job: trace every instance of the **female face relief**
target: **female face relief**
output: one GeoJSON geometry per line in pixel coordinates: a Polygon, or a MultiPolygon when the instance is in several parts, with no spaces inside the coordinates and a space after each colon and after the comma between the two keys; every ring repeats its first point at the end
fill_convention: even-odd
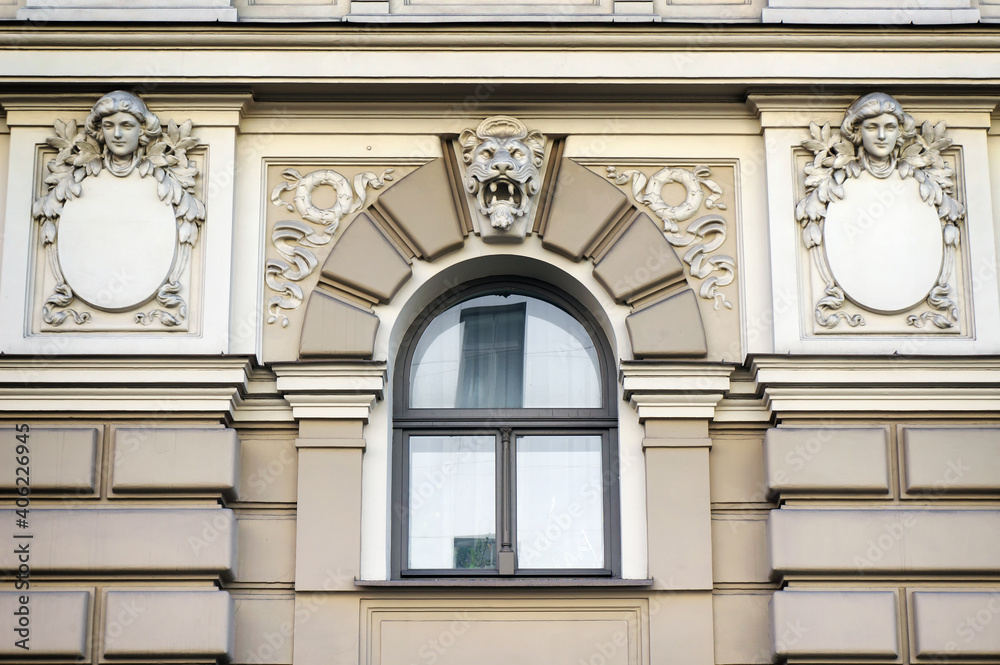
{"type": "Polygon", "coordinates": [[[123,159],[132,156],[138,148],[141,131],[140,124],[136,117],[129,113],[120,111],[103,118],[101,126],[104,140],[109,150],[116,158],[123,159]]]}
{"type": "Polygon", "coordinates": [[[900,132],[899,121],[894,115],[886,113],[863,120],[860,127],[860,132],[864,149],[873,159],[883,160],[889,157],[895,148],[900,132]]]}

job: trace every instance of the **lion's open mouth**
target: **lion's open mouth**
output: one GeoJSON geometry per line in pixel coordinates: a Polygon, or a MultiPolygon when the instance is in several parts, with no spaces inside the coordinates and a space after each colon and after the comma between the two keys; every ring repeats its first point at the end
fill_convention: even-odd
{"type": "Polygon", "coordinates": [[[489,211],[500,205],[506,206],[518,211],[522,208],[523,195],[519,184],[505,177],[501,177],[484,184],[480,190],[480,201],[485,211],[489,211]]]}

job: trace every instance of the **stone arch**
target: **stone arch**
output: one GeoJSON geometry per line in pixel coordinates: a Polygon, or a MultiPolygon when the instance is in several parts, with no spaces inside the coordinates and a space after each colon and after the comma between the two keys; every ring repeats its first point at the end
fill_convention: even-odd
{"type": "MultiPolygon", "coordinates": [[[[303,358],[373,358],[380,320],[371,308],[390,303],[413,273],[412,259],[430,262],[464,247],[473,227],[461,186],[457,163],[445,156],[428,162],[386,190],[370,207],[356,216],[342,233],[322,267],[319,283],[306,304],[298,355],[303,358]]],[[[614,302],[632,308],[624,322],[634,358],[704,357],[708,354],[705,332],[694,290],[688,288],[683,265],[657,225],[648,215],[637,209],[617,186],[566,157],[548,167],[555,170],[547,176],[532,232],[541,238],[541,247],[575,263],[591,260],[595,279],[614,302]]],[[[445,155],[455,154],[446,143],[445,155]]]]}

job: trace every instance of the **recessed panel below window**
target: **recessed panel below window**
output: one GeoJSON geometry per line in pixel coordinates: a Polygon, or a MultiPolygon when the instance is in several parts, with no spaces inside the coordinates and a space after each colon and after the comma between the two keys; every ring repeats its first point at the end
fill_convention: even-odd
{"type": "Polygon", "coordinates": [[[496,566],[496,482],[495,459],[496,439],[491,436],[412,436],[409,440],[409,523],[408,566],[414,569],[490,569],[496,566]]]}
{"type": "Polygon", "coordinates": [[[544,436],[521,436],[516,438],[516,500],[517,504],[516,537],[517,560],[519,569],[599,569],[605,567],[604,518],[604,493],[602,479],[603,442],[601,435],[548,435],[544,436]]]}

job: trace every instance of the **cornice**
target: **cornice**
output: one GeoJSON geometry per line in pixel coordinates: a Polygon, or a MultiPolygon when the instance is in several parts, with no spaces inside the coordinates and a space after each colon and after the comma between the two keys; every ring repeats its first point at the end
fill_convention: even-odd
{"type": "Polygon", "coordinates": [[[814,356],[756,356],[751,359],[751,373],[758,384],[793,383],[855,385],[889,384],[912,385],[974,384],[1000,386],[1000,357],[958,357],[814,356]]]}
{"type": "Polygon", "coordinates": [[[839,26],[826,28],[808,28],[765,25],[713,25],[708,36],[703,25],[638,26],[632,25],[583,25],[571,23],[541,27],[527,25],[435,26],[431,27],[380,25],[377,30],[343,23],[322,25],[266,25],[246,23],[222,26],[216,24],[139,26],[106,25],[50,26],[32,24],[28,30],[23,22],[0,22],[0,34],[12,35],[0,44],[1,49],[62,48],[106,50],[109,44],[122,48],[218,49],[265,48],[279,50],[324,49],[368,51],[386,48],[415,50],[446,48],[493,52],[500,51],[571,48],[575,50],[633,50],[641,44],[642,51],[692,49],[702,52],[733,50],[795,51],[827,50],[864,52],[894,50],[929,52],[1000,50],[1000,34],[990,26],[944,26],[933,29],[901,26],[896,28],[839,26]]]}
{"type": "Polygon", "coordinates": [[[240,402],[246,390],[251,364],[247,358],[206,358],[184,357],[169,359],[106,357],[68,358],[5,357],[0,360],[0,413],[51,412],[160,412],[166,417],[180,413],[211,413],[220,417],[230,413],[240,402]]]}
{"type": "Polygon", "coordinates": [[[172,387],[150,388],[108,386],[79,388],[58,386],[42,388],[10,388],[0,387],[0,413],[26,413],[30,412],[53,413],[82,412],[151,412],[162,414],[165,419],[183,413],[207,413],[225,415],[238,407],[240,400],[237,390],[233,387],[172,387]]]}
{"type": "Polygon", "coordinates": [[[781,415],[836,413],[895,413],[998,412],[1000,406],[1000,357],[816,357],[764,356],[751,359],[751,371],[760,392],[771,411],[781,415]]]}
{"type": "Polygon", "coordinates": [[[386,382],[386,364],[378,362],[341,363],[300,363],[275,363],[272,368],[277,378],[276,385],[279,392],[284,393],[341,394],[371,394],[373,398],[381,399],[386,382]]]}
{"type": "MultiPolygon", "coordinates": [[[[152,93],[143,95],[143,100],[163,117],[168,117],[173,113],[181,113],[196,120],[199,126],[238,126],[242,118],[244,108],[253,97],[249,92],[229,94],[193,92],[181,94],[166,95],[152,93]]],[[[54,112],[86,116],[94,104],[95,94],[31,94],[0,95],[0,104],[6,112],[6,123],[8,127],[21,125],[30,126],[39,124],[38,113],[46,117],[54,112]]]]}
{"type": "Polygon", "coordinates": [[[141,386],[146,385],[222,385],[237,387],[245,392],[251,368],[250,360],[240,357],[212,357],[142,358],[115,356],[74,357],[56,358],[6,356],[0,359],[0,387],[22,387],[101,385],[141,386]]]}
{"type": "Polygon", "coordinates": [[[731,98],[753,89],[857,87],[945,86],[959,90],[1000,84],[1000,31],[980,26],[913,29],[833,28],[811,30],[760,25],[703,26],[569,25],[546,26],[496,25],[447,27],[381,26],[375,31],[349,24],[299,25],[276,24],[124,26],[116,25],[26,26],[0,22],[0,52],[4,60],[0,83],[34,92],[41,83],[56,91],[71,85],[74,90],[105,90],[110,86],[140,87],[151,79],[157,94],[204,89],[271,95],[279,99],[292,95],[330,92],[330,85],[341,86],[336,93],[399,99],[400,94],[385,95],[386,86],[400,86],[401,95],[420,97],[429,86],[470,86],[488,81],[512,86],[543,87],[550,99],[571,92],[580,95],[579,85],[621,86],[635,94],[635,86],[685,86],[682,94],[699,98],[705,85],[729,85],[731,98]]]}

